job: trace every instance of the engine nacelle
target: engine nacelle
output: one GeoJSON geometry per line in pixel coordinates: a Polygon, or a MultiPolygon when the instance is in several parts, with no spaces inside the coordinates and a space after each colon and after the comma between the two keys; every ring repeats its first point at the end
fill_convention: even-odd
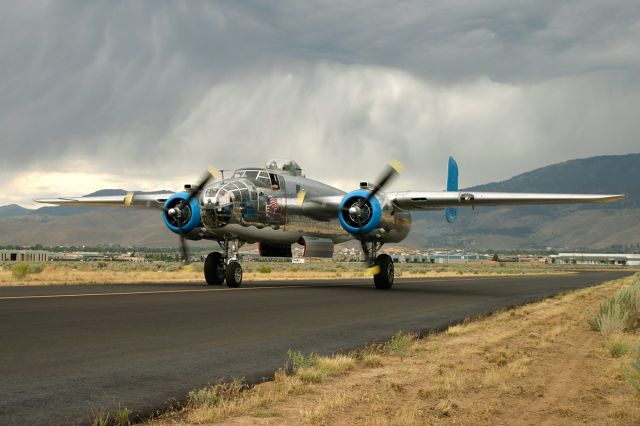
{"type": "Polygon", "coordinates": [[[370,192],[362,189],[349,192],[340,203],[340,211],[338,216],[341,226],[348,232],[355,235],[366,234],[380,227],[382,216],[382,207],[377,199],[374,195],[367,203],[366,200],[370,192]]]}
{"type": "MultiPolygon", "coordinates": [[[[181,208],[182,216],[182,233],[187,234],[192,231],[197,227],[201,226],[201,212],[198,197],[194,197],[189,204],[181,208]]],[[[180,228],[177,218],[169,215],[168,210],[187,200],[189,194],[185,192],[179,192],[174,194],[167,200],[163,206],[164,210],[162,214],[165,225],[173,232],[180,235],[180,228]]]]}

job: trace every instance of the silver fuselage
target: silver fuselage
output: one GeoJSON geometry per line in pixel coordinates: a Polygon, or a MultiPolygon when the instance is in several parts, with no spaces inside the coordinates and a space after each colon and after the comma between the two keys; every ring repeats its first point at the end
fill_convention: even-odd
{"type": "MultiPolygon", "coordinates": [[[[317,181],[301,176],[294,176],[278,171],[254,168],[237,170],[232,178],[222,180],[206,187],[200,196],[201,215],[203,227],[191,233],[190,237],[213,239],[236,238],[250,243],[257,242],[295,243],[303,236],[322,238],[338,243],[353,239],[353,235],[344,230],[338,219],[336,210],[327,206],[336,206],[346,193],[338,189],[317,181]],[[302,190],[305,194],[304,202],[300,202],[299,195],[302,190]]],[[[410,213],[393,206],[383,193],[376,196],[382,207],[382,220],[379,228],[369,233],[369,237],[382,242],[399,242],[408,236],[411,223],[410,213]]]]}

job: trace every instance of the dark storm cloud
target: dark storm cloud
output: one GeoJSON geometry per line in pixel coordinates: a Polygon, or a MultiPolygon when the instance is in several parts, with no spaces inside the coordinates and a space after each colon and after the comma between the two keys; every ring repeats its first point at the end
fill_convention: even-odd
{"type": "MultiPolygon", "coordinates": [[[[211,163],[226,167],[263,162],[266,157],[281,154],[298,158],[309,174],[348,185],[376,169],[352,168],[353,158],[379,166],[392,156],[408,163],[412,170],[402,183],[418,187],[440,181],[447,154],[458,155],[470,184],[505,177],[531,167],[579,156],[637,151],[638,121],[633,113],[640,98],[639,72],[640,4],[630,1],[523,2],[503,1],[383,2],[199,2],[191,1],[89,2],[14,2],[4,5],[0,20],[0,173],[6,179],[34,171],[102,173],[162,186],[172,178],[188,176],[211,163]]],[[[6,191],[0,202],[10,198],[6,191]]]]}

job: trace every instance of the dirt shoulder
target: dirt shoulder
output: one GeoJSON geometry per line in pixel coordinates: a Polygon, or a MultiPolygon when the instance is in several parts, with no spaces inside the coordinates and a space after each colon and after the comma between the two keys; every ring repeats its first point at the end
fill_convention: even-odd
{"type": "MultiPolygon", "coordinates": [[[[188,410],[156,420],[155,424],[361,424],[394,424],[403,425],[426,424],[517,424],[534,425],[607,424],[628,425],[640,423],[640,398],[622,375],[622,366],[630,363],[634,350],[616,359],[608,348],[611,337],[607,338],[589,328],[587,317],[598,309],[600,303],[632,280],[628,278],[563,295],[452,327],[447,332],[432,335],[416,341],[409,340],[406,346],[394,344],[385,349],[330,363],[326,371],[336,373],[317,376],[309,373],[288,375],[280,372],[274,381],[265,383],[225,399],[224,392],[212,400],[192,401],[188,410]]],[[[635,347],[640,341],[637,333],[614,338],[626,340],[626,346],[635,347]]]]}

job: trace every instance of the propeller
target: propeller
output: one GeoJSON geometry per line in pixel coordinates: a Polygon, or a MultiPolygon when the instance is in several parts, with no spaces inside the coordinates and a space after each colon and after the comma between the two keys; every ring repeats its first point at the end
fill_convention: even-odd
{"type": "MultiPolygon", "coordinates": [[[[202,178],[199,183],[190,193],[186,199],[179,202],[176,206],[169,208],[165,208],[163,209],[168,215],[176,220],[179,230],[182,259],[183,262],[188,263],[188,249],[185,236],[183,230],[184,220],[183,209],[190,204],[191,201],[200,194],[205,187],[214,177],[218,176],[219,171],[212,167],[207,170],[207,173],[202,178]]],[[[190,218],[190,212],[189,217],[186,221],[187,223],[190,218]]]]}
{"type": "MultiPolygon", "coordinates": [[[[369,201],[378,193],[396,176],[402,172],[404,168],[402,164],[396,160],[393,160],[388,164],[387,169],[378,183],[373,188],[365,199],[359,203],[355,203],[348,208],[344,207],[342,210],[349,214],[355,221],[357,223],[360,230],[359,234],[362,237],[364,236],[363,227],[364,229],[364,221],[370,213],[369,201]]],[[[360,239],[362,250],[367,264],[371,264],[371,255],[365,239],[361,237],[360,239]]],[[[374,275],[379,273],[379,266],[374,266],[369,268],[369,272],[374,275]]]]}
{"type": "MultiPolygon", "coordinates": [[[[396,160],[392,160],[388,165],[386,170],[378,184],[374,186],[372,190],[370,190],[368,195],[362,202],[355,203],[348,208],[344,207],[342,210],[350,215],[358,225],[360,230],[359,234],[363,236],[364,221],[370,213],[370,207],[368,207],[371,200],[378,193],[396,176],[402,172],[404,168],[401,163],[396,160]]],[[[363,250],[368,258],[368,251],[363,249],[363,250]]]]}
{"type": "MultiPolygon", "coordinates": [[[[366,198],[361,199],[347,207],[338,208],[338,212],[346,213],[357,225],[359,229],[359,233],[362,250],[365,256],[365,263],[370,264],[371,258],[371,254],[364,236],[364,230],[365,222],[371,214],[370,201],[396,176],[402,172],[404,168],[402,164],[396,160],[392,160],[388,165],[386,170],[377,184],[369,192],[366,198]]],[[[303,189],[298,192],[296,199],[296,206],[301,207],[305,203],[306,193],[303,189]]],[[[379,268],[376,265],[368,270],[374,274],[379,273],[379,268]]],[[[308,201],[313,203],[313,200],[308,201]]]]}

